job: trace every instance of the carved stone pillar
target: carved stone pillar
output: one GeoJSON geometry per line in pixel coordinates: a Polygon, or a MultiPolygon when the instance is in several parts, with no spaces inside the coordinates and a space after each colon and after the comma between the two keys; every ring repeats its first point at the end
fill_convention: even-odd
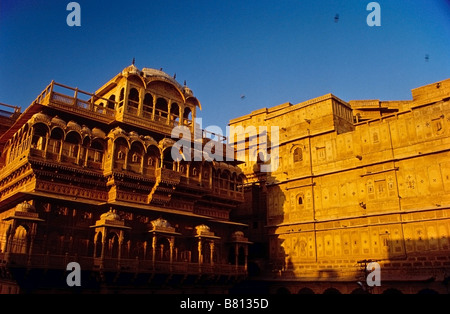
{"type": "Polygon", "coordinates": [[[199,236],[198,245],[198,259],[199,265],[203,264],[203,260],[202,247],[202,240],[199,236]]]}
{"type": "Polygon", "coordinates": [[[168,104],[167,108],[168,112],[167,113],[167,119],[166,124],[169,125],[170,125],[171,119],[171,109],[172,101],[170,98],[168,104]]]}
{"type": "Polygon", "coordinates": [[[144,151],[140,159],[140,165],[139,172],[141,175],[145,172],[143,172],[144,168],[145,151],[144,151]]]}
{"type": "Polygon", "coordinates": [[[184,125],[184,109],[185,109],[184,105],[181,105],[180,103],[179,108],[179,125],[184,125]]]}
{"type": "Polygon", "coordinates": [[[83,163],[84,167],[87,167],[88,159],[88,151],[89,153],[90,142],[88,147],[87,145],[85,148],[84,161],[83,163]]]}
{"type": "Polygon", "coordinates": [[[186,165],[186,174],[187,182],[189,185],[190,177],[190,165],[188,162],[186,165]]]}
{"type": "Polygon", "coordinates": [[[214,266],[214,254],[215,244],[213,240],[211,240],[209,244],[210,244],[210,262],[211,266],[214,266]]]}
{"type": "Polygon", "coordinates": [[[123,231],[121,230],[119,234],[118,247],[118,258],[119,264],[121,259],[122,246],[124,237],[123,236],[123,231]]]}
{"type": "Polygon", "coordinates": [[[156,234],[153,234],[152,243],[152,258],[153,268],[155,263],[156,247],[156,234]]]}
{"type": "Polygon", "coordinates": [[[57,160],[59,163],[61,160],[62,151],[63,145],[63,139],[62,139],[58,142],[60,143],[59,148],[59,150],[57,160]]]}
{"type": "Polygon", "coordinates": [[[152,95],[153,97],[153,105],[152,114],[152,118],[153,122],[155,120],[155,116],[156,106],[157,100],[156,95],[152,95]]]}
{"type": "Polygon", "coordinates": [[[126,149],[125,157],[124,159],[124,163],[122,168],[126,170],[127,170],[128,161],[128,157],[129,151],[130,150],[126,149]]]}
{"type": "Polygon", "coordinates": [[[137,113],[137,116],[142,117],[143,115],[143,103],[145,95],[145,90],[141,88],[139,90],[139,101],[137,113]]]}
{"type": "Polygon", "coordinates": [[[97,253],[97,248],[98,236],[98,232],[96,232],[94,238],[94,246],[93,257],[96,258],[97,256],[96,257],[97,253]]]}
{"type": "Polygon", "coordinates": [[[170,247],[170,262],[172,265],[173,261],[173,257],[174,243],[174,237],[170,237],[169,241],[170,247]]]}
{"type": "Polygon", "coordinates": [[[208,167],[210,168],[209,171],[210,169],[209,180],[209,188],[212,188],[213,186],[212,187],[213,183],[213,177],[212,179],[213,175],[213,169],[212,167],[208,167]]]}
{"type": "Polygon", "coordinates": [[[81,152],[81,146],[82,148],[81,142],[77,145],[73,147],[77,147],[76,163],[78,166],[79,164],[79,163],[81,152]]]}
{"type": "Polygon", "coordinates": [[[101,256],[99,257],[103,260],[105,255],[106,239],[106,237],[105,232],[102,232],[102,237],[101,241],[102,245],[101,256]]]}

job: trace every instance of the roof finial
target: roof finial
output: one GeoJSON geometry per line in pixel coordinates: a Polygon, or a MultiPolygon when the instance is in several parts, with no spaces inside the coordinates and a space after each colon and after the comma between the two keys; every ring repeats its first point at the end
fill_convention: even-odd
{"type": "Polygon", "coordinates": [[[175,72],[173,78],[176,79],[176,74],[175,72]]]}
{"type": "Polygon", "coordinates": [[[184,86],[186,86],[186,80],[184,80],[184,86]]]}
{"type": "Polygon", "coordinates": [[[135,65],[135,58],[133,56],[132,65],[135,65]]]}

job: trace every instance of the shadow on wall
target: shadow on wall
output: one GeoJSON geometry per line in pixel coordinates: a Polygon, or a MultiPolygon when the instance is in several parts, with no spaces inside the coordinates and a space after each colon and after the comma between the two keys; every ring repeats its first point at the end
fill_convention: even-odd
{"type": "Polygon", "coordinates": [[[438,219],[427,221],[418,220],[401,224],[364,225],[360,227],[342,226],[342,221],[337,220],[331,225],[321,221],[320,231],[312,219],[302,217],[298,220],[311,220],[307,223],[295,224],[296,219],[282,209],[291,206],[292,200],[286,199],[285,192],[277,185],[271,185],[270,194],[279,196],[267,202],[269,214],[267,224],[270,246],[269,252],[270,264],[265,274],[273,281],[270,292],[283,294],[290,293],[308,294],[312,293],[325,294],[362,294],[366,293],[387,294],[401,293],[406,294],[446,294],[450,293],[450,225],[447,219],[438,219]],[[380,264],[382,285],[372,289],[367,286],[366,279],[369,274],[363,261],[374,261],[380,264]],[[279,212],[274,212],[274,208],[279,208],[279,212]],[[291,284],[281,284],[289,280],[291,284]]]}
{"type": "MultiPolygon", "coordinates": [[[[390,222],[385,224],[356,223],[359,227],[345,224],[338,220],[330,222],[315,222],[313,215],[306,207],[300,213],[288,211],[293,199],[287,199],[285,191],[280,188],[276,179],[268,173],[260,181],[268,182],[267,187],[271,195],[261,193],[260,197],[267,198],[267,218],[265,231],[269,236],[269,264],[263,269],[259,269],[251,274],[250,280],[257,283],[252,286],[260,288],[262,284],[269,293],[292,294],[334,294],[397,293],[412,294],[449,293],[450,263],[450,226],[447,220],[438,219],[426,221],[419,218],[412,222],[405,222],[401,225],[390,222]],[[366,279],[368,274],[364,268],[364,263],[357,263],[366,260],[376,261],[380,264],[382,277],[382,286],[368,289],[366,279]],[[295,224],[296,221],[308,221],[301,224],[295,224]],[[321,231],[316,228],[320,223],[321,231]]],[[[253,172],[260,177],[257,165],[253,172]]],[[[301,202],[299,198],[295,206],[301,202]]]]}
{"type": "MultiPolygon", "coordinates": [[[[280,275],[279,279],[291,280],[289,284],[274,280],[273,285],[278,287],[270,291],[276,294],[399,294],[450,294],[450,253],[447,245],[450,241],[449,237],[441,237],[437,239],[433,238],[410,239],[403,241],[402,250],[395,250],[395,246],[399,246],[399,240],[386,241],[388,254],[385,258],[374,258],[360,257],[355,265],[353,280],[346,279],[342,280],[342,270],[327,268],[317,270],[315,278],[309,278],[304,281],[291,269],[300,265],[300,261],[293,263],[289,257],[284,264],[281,259],[277,265],[280,275]],[[371,262],[377,262],[380,266],[380,286],[369,287],[367,280],[375,279],[373,269],[367,271],[366,266],[371,262]]],[[[280,240],[279,257],[283,254],[287,255],[283,247],[283,241],[280,240]]],[[[318,266],[324,262],[320,260],[311,264],[318,266]]]]}

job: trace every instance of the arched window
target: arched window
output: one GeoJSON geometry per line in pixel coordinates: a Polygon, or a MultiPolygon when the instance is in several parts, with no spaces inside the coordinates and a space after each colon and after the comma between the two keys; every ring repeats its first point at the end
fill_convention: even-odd
{"type": "Polygon", "coordinates": [[[101,257],[102,248],[103,244],[102,239],[102,232],[100,232],[96,235],[95,244],[95,256],[93,257],[101,257]]]}
{"type": "Polygon", "coordinates": [[[100,162],[101,163],[103,159],[103,152],[104,150],[103,145],[98,138],[92,142],[90,147],[88,151],[88,161],[97,162],[97,163],[100,162]]]}
{"type": "Polygon", "coordinates": [[[293,152],[293,159],[294,163],[296,163],[302,161],[303,157],[302,156],[302,149],[300,147],[296,147],[293,152]]]}
{"type": "Polygon", "coordinates": [[[303,197],[302,196],[298,196],[298,205],[303,205],[303,197]]]}
{"type": "Polygon", "coordinates": [[[229,188],[230,190],[230,175],[229,171],[226,170],[222,172],[220,176],[220,188],[228,190],[229,188]]]}
{"type": "Polygon", "coordinates": [[[122,88],[120,92],[119,101],[119,105],[117,106],[121,107],[123,106],[124,96],[124,88],[122,88]]]}
{"type": "Polygon", "coordinates": [[[42,150],[45,148],[45,143],[47,135],[48,129],[44,124],[42,124],[38,123],[33,126],[33,134],[31,147],[35,149],[42,150]]]}
{"type": "Polygon", "coordinates": [[[192,112],[190,108],[188,107],[186,107],[184,111],[183,116],[184,124],[189,125],[192,121],[192,112]]]}
{"type": "Polygon", "coordinates": [[[65,140],[63,144],[62,154],[67,158],[77,158],[81,141],[81,138],[79,134],[73,131],[68,133],[65,140]]]}
{"type": "Polygon", "coordinates": [[[168,148],[164,150],[163,155],[163,168],[169,169],[170,170],[174,170],[174,161],[172,157],[171,150],[172,149],[168,148]]]}
{"type": "Polygon", "coordinates": [[[142,169],[141,164],[145,149],[141,142],[137,141],[136,141],[131,144],[131,145],[130,149],[128,153],[127,170],[137,173],[141,173],[142,169]]]}
{"type": "Polygon", "coordinates": [[[146,118],[150,118],[152,117],[153,105],[153,98],[151,94],[150,93],[146,93],[144,97],[143,106],[143,116],[146,118]]]}
{"type": "Polygon", "coordinates": [[[59,128],[54,128],[51,132],[51,133],[47,149],[47,151],[54,154],[58,154],[60,150],[63,138],[64,138],[64,132],[59,128]]]}
{"type": "Polygon", "coordinates": [[[129,150],[128,143],[123,137],[118,137],[114,142],[114,155],[116,156],[116,160],[114,162],[114,168],[118,169],[122,169],[125,164],[125,159],[127,156],[129,150]]]}
{"type": "Polygon", "coordinates": [[[139,93],[137,89],[135,88],[131,88],[131,89],[128,96],[128,112],[135,114],[136,114],[139,106],[139,93]]]}
{"type": "Polygon", "coordinates": [[[143,173],[144,175],[153,176],[155,175],[155,168],[159,168],[160,155],[160,151],[159,150],[156,146],[152,145],[148,146],[150,147],[147,147],[145,155],[143,156],[144,160],[143,165],[143,173]]]}
{"type": "Polygon", "coordinates": [[[178,123],[180,114],[180,109],[177,103],[172,103],[171,106],[170,117],[172,122],[178,123]]]}
{"type": "Polygon", "coordinates": [[[107,106],[110,109],[115,109],[115,95],[111,95],[109,98],[109,100],[107,106]]]}
{"type": "Polygon", "coordinates": [[[140,161],[140,156],[138,154],[134,153],[132,156],[132,162],[135,163],[139,163],[140,161]]]}
{"type": "Polygon", "coordinates": [[[135,88],[131,88],[129,94],[129,100],[136,101],[134,102],[139,102],[139,93],[137,89],[135,88]]]}
{"type": "Polygon", "coordinates": [[[21,224],[15,231],[15,232],[12,244],[11,251],[13,253],[23,253],[21,254],[27,253],[27,231],[21,224]]]}
{"type": "Polygon", "coordinates": [[[163,121],[167,118],[168,112],[168,105],[167,101],[163,98],[158,98],[156,103],[155,114],[155,119],[158,119],[159,121],[163,121]]]}

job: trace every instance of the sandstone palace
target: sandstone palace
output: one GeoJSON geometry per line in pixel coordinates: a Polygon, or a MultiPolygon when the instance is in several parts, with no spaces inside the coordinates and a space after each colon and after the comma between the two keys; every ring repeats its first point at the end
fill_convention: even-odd
{"type": "Polygon", "coordinates": [[[246,277],[248,248],[249,242],[242,231],[245,225],[230,220],[230,213],[244,201],[244,176],[236,161],[218,162],[174,160],[170,151],[175,142],[171,137],[173,126],[184,125],[194,133],[196,112],[202,106],[190,89],[162,71],[146,68],[139,70],[133,63],[93,94],[53,82],[19,115],[18,108],[3,106],[2,117],[0,188],[0,254],[1,268],[0,291],[6,293],[45,291],[70,291],[77,287],[82,292],[206,292],[224,293],[230,285],[246,277]],[[66,266],[72,262],[78,262],[81,270],[81,286],[69,288],[66,282],[66,266]]]}
{"type": "MultiPolygon", "coordinates": [[[[229,127],[240,127],[245,131],[235,141],[199,130],[195,118],[202,105],[190,89],[162,71],[148,68],[139,69],[133,63],[92,94],[52,81],[22,113],[19,107],[1,104],[0,116],[0,293],[112,293],[116,292],[167,293],[221,293],[240,292],[341,294],[360,293],[450,293],[450,79],[412,89],[412,100],[393,101],[365,100],[344,101],[330,94],[294,105],[289,103],[258,110],[230,121],[229,127]],[[234,157],[213,160],[172,157],[177,140],[171,137],[175,126],[184,126],[194,134],[200,134],[201,150],[214,139],[215,155],[231,151],[234,157]],[[269,160],[248,158],[260,149],[256,134],[246,134],[245,129],[262,126],[278,128],[277,142],[270,130],[266,135],[272,143],[269,160]],[[79,263],[81,271],[81,286],[69,287],[66,281],[70,262],[79,263]],[[371,287],[367,267],[373,261],[380,266],[381,284],[371,287]],[[275,160],[279,166],[271,172],[262,171],[263,166],[275,160]]],[[[182,138],[193,143],[195,139],[182,138]]]]}
{"type": "Polygon", "coordinates": [[[242,166],[247,182],[246,201],[238,213],[242,221],[249,225],[248,237],[258,245],[268,243],[267,256],[257,256],[259,268],[267,271],[259,274],[272,293],[450,293],[450,79],[412,89],[412,100],[400,101],[358,100],[346,102],[331,94],[326,95],[294,105],[287,103],[258,110],[230,122],[230,126],[278,126],[278,168],[270,174],[259,171],[264,160],[251,162],[248,158],[258,145],[250,136],[242,137],[241,146],[247,158],[242,166]],[[365,267],[374,261],[380,266],[381,286],[369,286],[366,279],[372,273],[365,267]]]}

